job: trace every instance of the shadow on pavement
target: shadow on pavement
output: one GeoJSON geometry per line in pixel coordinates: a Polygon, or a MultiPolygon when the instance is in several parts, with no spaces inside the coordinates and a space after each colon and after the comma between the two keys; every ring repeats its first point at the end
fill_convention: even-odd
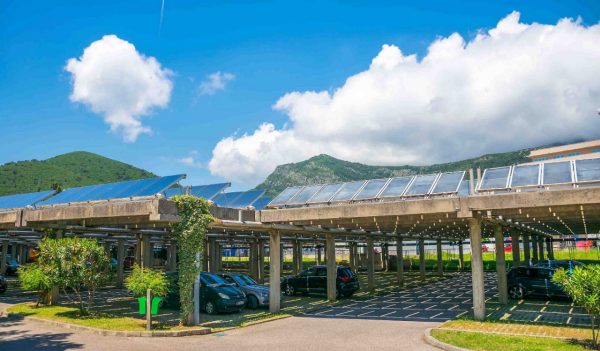
{"type": "Polygon", "coordinates": [[[8,317],[0,317],[0,350],[39,350],[56,351],[80,349],[84,346],[81,344],[72,342],[67,340],[72,333],[39,333],[22,328],[24,322],[22,317],[14,316],[8,317]]]}

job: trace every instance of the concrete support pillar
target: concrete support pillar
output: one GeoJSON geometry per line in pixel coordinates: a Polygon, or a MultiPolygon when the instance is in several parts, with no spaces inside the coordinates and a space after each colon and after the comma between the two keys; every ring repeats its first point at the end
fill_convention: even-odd
{"type": "Polygon", "coordinates": [[[259,284],[264,284],[265,280],[265,274],[264,253],[264,249],[265,249],[263,240],[259,240],[258,243],[258,280],[259,284]]]}
{"type": "Polygon", "coordinates": [[[11,246],[11,257],[12,259],[17,260],[17,245],[16,243],[12,243],[11,246]]]}
{"type": "Polygon", "coordinates": [[[539,237],[538,238],[538,261],[542,261],[545,260],[544,248],[544,244],[545,238],[541,236],[539,237]]]}
{"type": "Polygon", "coordinates": [[[426,275],[425,248],[424,243],[424,239],[419,239],[419,262],[420,278],[421,280],[425,280],[426,275]]]}
{"type": "Polygon", "coordinates": [[[533,236],[532,234],[531,239],[532,237],[532,261],[535,263],[537,263],[539,259],[538,253],[538,249],[539,247],[537,243],[537,236],[533,236]]]}
{"type": "Polygon", "coordinates": [[[382,269],[384,272],[388,272],[388,247],[387,243],[383,243],[381,248],[382,268],[382,269]]]}
{"type": "Polygon", "coordinates": [[[508,303],[507,279],[506,270],[505,260],[504,243],[504,238],[503,229],[501,225],[497,224],[494,227],[495,244],[496,258],[496,266],[498,286],[499,299],[499,303],[504,305],[508,303]]]}
{"type": "Polygon", "coordinates": [[[317,245],[316,249],[317,251],[317,265],[320,265],[322,261],[321,249],[320,245],[317,245]]]}
{"type": "Polygon", "coordinates": [[[9,240],[3,240],[2,243],[2,252],[0,268],[0,274],[4,275],[5,273],[6,275],[7,265],[7,258],[8,252],[9,240]]]}
{"type": "Polygon", "coordinates": [[[270,239],[269,245],[270,261],[269,293],[269,311],[272,313],[279,313],[280,311],[281,285],[280,287],[281,271],[281,246],[280,239],[281,239],[279,231],[274,230],[269,233],[270,239]]]}
{"type": "Polygon", "coordinates": [[[257,277],[257,259],[256,244],[253,239],[249,244],[248,253],[248,275],[255,279],[256,281],[257,277]]]}
{"type": "Polygon", "coordinates": [[[438,276],[443,276],[443,256],[442,245],[442,241],[441,239],[437,239],[436,245],[437,251],[437,272],[438,276]]]}
{"type": "Polygon", "coordinates": [[[352,271],[356,271],[356,254],[355,250],[356,248],[356,244],[354,243],[348,243],[349,247],[349,264],[350,268],[352,271]]]}
{"type": "Polygon", "coordinates": [[[552,237],[548,237],[546,240],[547,249],[548,255],[548,259],[550,260],[554,260],[553,243],[552,237]]]}
{"type": "Polygon", "coordinates": [[[404,285],[404,270],[403,249],[403,243],[402,239],[403,238],[398,235],[397,239],[396,248],[397,254],[396,259],[396,263],[397,269],[396,276],[398,285],[401,287],[404,285]]]}
{"type": "Polygon", "coordinates": [[[297,258],[298,272],[301,272],[303,269],[303,242],[301,241],[299,241],[297,247],[297,258]]]}
{"type": "Polygon", "coordinates": [[[112,258],[112,254],[111,252],[112,246],[112,242],[108,241],[105,241],[104,243],[104,247],[105,251],[109,258],[112,258]]]}
{"type": "Polygon", "coordinates": [[[530,241],[529,236],[527,233],[523,233],[525,234],[522,234],[523,240],[524,264],[525,266],[529,266],[531,262],[531,258],[530,241]]]}
{"type": "Polygon", "coordinates": [[[22,264],[26,264],[28,259],[29,249],[30,248],[26,245],[21,245],[21,249],[20,262],[22,264]]]}
{"type": "Polygon", "coordinates": [[[148,235],[142,235],[141,246],[141,250],[142,262],[141,266],[144,268],[151,268],[151,256],[152,254],[150,242],[150,236],[148,235]]]}
{"type": "Polygon", "coordinates": [[[465,270],[464,269],[464,254],[463,241],[460,241],[458,246],[459,254],[459,262],[458,269],[461,271],[465,270]]]}
{"type": "Polygon", "coordinates": [[[167,262],[167,270],[173,272],[177,270],[177,247],[175,243],[171,243],[167,250],[168,259],[167,262]]]}
{"type": "Polygon", "coordinates": [[[328,259],[327,262],[327,297],[329,301],[336,301],[336,289],[337,269],[335,251],[335,243],[334,234],[328,233],[326,236],[326,250],[328,259]]]}
{"type": "Polygon", "coordinates": [[[513,267],[521,266],[520,265],[520,254],[519,237],[519,233],[515,230],[511,230],[511,241],[512,249],[513,267]]]}
{"type": "Polygon", "coordinates": [[[217,242],[216,243],[216,266],[217,272],[218,272],[222,271],[223,267],[223,263],[222,259],[223,255],[223,247],[221,243],[217,242]]]}
{"type": "Polygon", "coordinates": [[[292,241],[292,274],[294,275],[298,274],[298,249],[298,242],[299,241],[296,240],[292,241]]]}
{"type": "Polygon", "coordinates": [[[124,273],[124,267],[125,249],[125,245],[124,247],[125,242],[124,239],[118,239],[117,246],[117,257],[116,280],[116,286],[119,288],[123,287],[124,273]]]}
{"type": "Polygon", "coordinates": [[[280,270],[282,271],[284,270],[285,256],[284,244],[282,243],[280,243],[280,270]]]}
{"type": "Polygon", "coordinates": [[[217,273],[218,271],[218,246],[217,242],[215,238],[211,238],[210,240],[209,238],[209,249],[210,253],[209,260],[209,272],[213,273],[217,273]]]}
{"type": "Polygon", "coordinates": [[[206,238],[203,242],[203,247],[201,261],[202,263],[201,270],[205,272],[208,272],[209,268],[209,248],[208,241],[206,238]]]}
{"type": "Polygon", "coordinates": [[[481,219],[473,218],[469,220],[470,239],[471,251],[471,270],[472,274],[473,296],[474,319],[482,322],[485,318],[485,295],[483,266],[482,251],[482,240],[481,219]]]}
{"type": "Polygon", "coordinates": [[[375,261],[374,252],[373,239],[368,237],[367,242],[367,271],[368,277],[367,282],[369,292],[373,293],[374,291],[374,269],[375,261]]]}

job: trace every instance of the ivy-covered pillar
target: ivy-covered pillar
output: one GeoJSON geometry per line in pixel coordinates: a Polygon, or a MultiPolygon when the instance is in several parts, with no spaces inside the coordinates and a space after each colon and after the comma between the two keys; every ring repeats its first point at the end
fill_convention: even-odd
{"type": "Polygon", "coordinates": [[[281,281],[280,283],[281,275],[281,237],[280,232],[276,230],[272,230],[269,234],[270,271],[269,280],[269,309],[271,313],[280,313],[281,286],[281,281]]]}

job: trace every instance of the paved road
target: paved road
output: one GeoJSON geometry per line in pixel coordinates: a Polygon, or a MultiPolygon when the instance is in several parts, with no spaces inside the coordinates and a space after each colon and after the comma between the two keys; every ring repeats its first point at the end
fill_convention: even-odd
{"type": "Polygon", "coordinates": [[[106,337],[84,332],[77,332],[36,322],[19,319],[0,317],[0,350],[14,351],[23,350],[29,351],[42,350],[48,351],[81,350],[115,351],[120,350],[134,351],[139,350],[147,351],[158,350],[242,350],[246,351],[283,349],[288,350],[389,350],[431,351],[438,350],[426,344],[422,337],[424,330],[435,326],[440,323],[401,321],[353,319],[339,319],[303,317],[294,317],[210,335],[175,338],[140,338],[106,337]]]}

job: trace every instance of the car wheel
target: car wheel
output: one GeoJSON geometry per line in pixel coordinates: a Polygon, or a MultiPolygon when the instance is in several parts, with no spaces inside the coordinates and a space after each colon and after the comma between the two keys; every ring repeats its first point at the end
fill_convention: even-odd
{"type": "Polygon", "coordinates": [[[216,306],[213,301],[208,301],[205,306],[205,310],[207,314],[211,315],[216,314],[216,306]]]}
{"type": "Polygon", "coordinates": [[[247,302],[248,308],[253,309],[257,309],[259,304],[258,301],[258,300],[255,296],[251,295],[248,298],[248,304],[247,302]]]}
{"type": "Polygon", "coordinates": [[[509,295],[511,299],[521,299],[525,296],[523,288],[519,286],[512,286],[509,290],[509,295]]]}
{"type": "Polygon", "coordinates": [[[288,296],[294,296],[295,294],[295,290],[292,284],[287,284],[285,290],[285,294],[288,296]]]}

